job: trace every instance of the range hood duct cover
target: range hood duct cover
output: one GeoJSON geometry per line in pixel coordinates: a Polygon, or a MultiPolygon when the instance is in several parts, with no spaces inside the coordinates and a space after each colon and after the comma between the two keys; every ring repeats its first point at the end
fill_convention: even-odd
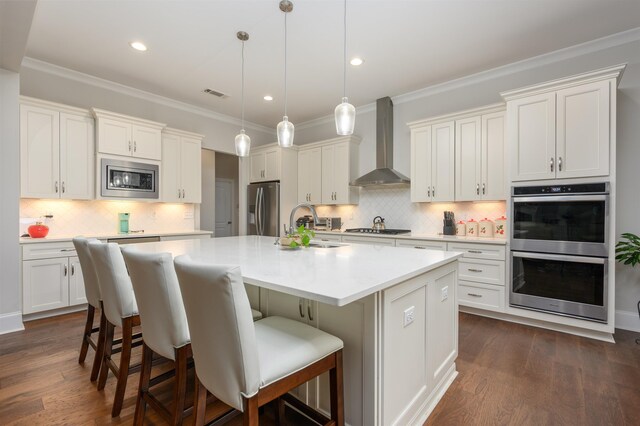
{"type": "Polygon", "coordinates": [[[376,169],[364,175],[350,183],[351,186],[367,187],[372,186],[406,186],[410,184],[410,179],[392,168],[393,166],[393,104],[389,96],[376,100],[376,169]]]}

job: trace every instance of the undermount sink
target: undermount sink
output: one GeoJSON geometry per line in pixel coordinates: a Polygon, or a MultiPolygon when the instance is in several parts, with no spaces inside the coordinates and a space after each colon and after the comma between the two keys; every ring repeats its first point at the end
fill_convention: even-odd
{"type": "Polygon", "coordinates": [[[309,243],[309,247],[320,248],[336,248],[345,246],[348,244],[334,243],[319,241],[312,241],[309,243]]]}

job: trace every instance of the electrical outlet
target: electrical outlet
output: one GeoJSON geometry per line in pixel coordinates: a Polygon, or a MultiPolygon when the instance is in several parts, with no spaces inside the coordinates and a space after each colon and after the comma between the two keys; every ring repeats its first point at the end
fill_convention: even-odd
{"type": "Polygon", "coordinates": [[[404,310],[403,326],[406,327],[414,321],[415,317],[415,306],[412,306],[404,310]]]}
{"type": "Polygon", "coordinates": [[[446,286],[441,289],[441,301],[445,301],[448,297],[448,286],[446,286]]]}
{"type": "Polygon", "coordinates": [[[192,219],[194,218],[194,214],[193,210],[189,209],[186,209],[184,212],[184,219],[192,219]]]}

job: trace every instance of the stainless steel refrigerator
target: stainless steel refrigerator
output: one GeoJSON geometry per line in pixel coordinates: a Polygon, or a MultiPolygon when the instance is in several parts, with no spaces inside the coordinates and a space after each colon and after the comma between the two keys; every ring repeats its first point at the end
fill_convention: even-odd
{"type": "Polygon", "coordinates": [[[282,226],[280,223],[280,182],[266,182],[260,183],[249,184],[247,188],[247,202],[248,206],[247,215],[247,235],[275,236],[274,237],[280,236],[280,229],[282,226]]]}

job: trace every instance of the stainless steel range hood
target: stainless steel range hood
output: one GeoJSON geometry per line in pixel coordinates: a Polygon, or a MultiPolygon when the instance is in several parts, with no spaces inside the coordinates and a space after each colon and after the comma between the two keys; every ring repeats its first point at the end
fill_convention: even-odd
{"type": "Polygon", "coordinates": [[[377,121],[376,119],[376,169],[358,178],[350,183],[351,186],[367,187],[380,186],[406,186],[410,183],[410,179],[392,168],[393,166],[393,103],[389,97],[377,99],[376,104],[377,121]]]}

